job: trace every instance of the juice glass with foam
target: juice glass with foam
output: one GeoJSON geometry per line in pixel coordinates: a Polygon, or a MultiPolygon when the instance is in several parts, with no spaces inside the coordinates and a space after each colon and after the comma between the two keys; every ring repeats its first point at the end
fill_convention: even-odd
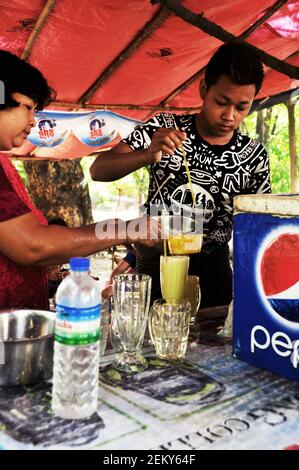
{"type": "Polygon", "coordinates": [[[185,255],[197,253],[201,251],[203,238],[202,229],[202,224],[199,224],[191,217],[176,215],[166,215],[161,218],[161,224],[168,242],[169,251],[171,255],[185,255]]]}
{"type": "Polygon", "coordinates": [[[164,299],[180,300],[184,298],[185,289],[189,266],[189,256],[160,256],[160,279],[162,295],[164,299]]]}

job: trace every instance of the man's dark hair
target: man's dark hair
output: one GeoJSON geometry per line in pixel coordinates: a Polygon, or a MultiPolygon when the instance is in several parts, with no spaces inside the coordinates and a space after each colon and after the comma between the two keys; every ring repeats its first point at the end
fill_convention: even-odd
{"type": "Polygon", "coordinates": [[[211,58],[206,68],[205,77],[207,88],[217,83],[221,75],[226,75],[234,83],[240,85],[255,85],[256,93],[257,94],[261,88],[264,76],[263,67],[261,60],[257,52],[252,49],[248,44],[242,42],[234,41],[222,45],[211,58]]]}
{"type": "Polygon", "coordinates": [[[0,79],[3,84],[4,90],[4,103],[0,103],[0,111],[6,109],[18,107],[19,103],[14,100],[11,95],[16,92],[23,94],[31,98],[37,105],[37,110],[41,110],[51,102],[55,97],[55,92],[48,84],[46,80],[40,71],[32,65],[13,54],[7,51],[0,50],[0,79]]]}

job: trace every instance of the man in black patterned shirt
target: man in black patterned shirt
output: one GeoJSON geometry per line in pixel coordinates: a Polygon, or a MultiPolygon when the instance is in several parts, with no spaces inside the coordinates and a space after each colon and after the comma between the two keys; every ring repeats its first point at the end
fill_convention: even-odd
{"type": "MultiPolygon", "coordinates": [[[[263,68],[259,57],[245,44],[238,41],[221,46],[210,60],[206,68],[205,79],[200,82],[200,94],[203,101],[200,113],[192,115],[179,115],[160,113],[144,124],[138,127],[124,140],[114,148],[95,160],[91,168],[91,174],[94,180],[109,181],[118,179],[146,165],[150,165],[150,184],[146,206],[165,204],[174,208],[194,208],[181,146],[183,145],[187,158],[196,205],[204,209],[203,224],[205,236],[201,254],[191,255],[189,274],[200,276],[202,296],[201,307],[228,304],[232,297],[232,274],[230,265],[228,244],[232,231],[233,197],[239,194],[270,193],[269,159],[266,152],[261,144],[240,133],[238,128],[248,113],[254,98],[260,89],[263,81],[263,68]]],[[[159,256],[153,252],[137,254],[137,271],[153,275],[153,299],[161,296],[159,285],[159,256]]]]}

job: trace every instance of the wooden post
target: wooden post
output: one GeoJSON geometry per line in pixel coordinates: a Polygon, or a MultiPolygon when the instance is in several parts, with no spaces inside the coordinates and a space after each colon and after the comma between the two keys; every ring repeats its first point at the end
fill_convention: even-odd
{"type": "Polygon", "coordinates": [[[299,190],[297,176],[297,161],[296,148],[295,125],[295,103],[290,100],[287,103],[288,114],[289,132],[289,140],[290,162],[290,169],[291,189],[291,193],[295,193],[299,190]]]}

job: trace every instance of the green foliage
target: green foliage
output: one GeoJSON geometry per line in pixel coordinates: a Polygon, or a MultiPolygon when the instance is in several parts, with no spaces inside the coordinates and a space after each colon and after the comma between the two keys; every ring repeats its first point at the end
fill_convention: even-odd
{"type": "Polygon", "coordinates": [[[288,130],[287,124],[283,126],[281,126],[277,133],[273,136],[266,146],[270,159],[271,182],[272,188],[272,193],[281,193],[290,192],[290,162],[288,130]]]}
{"type": "MultiPolygon", "coordinates": [[[[290,192],[290,162],[289,141],[288,118],[287,108],[285,104],[280,104],[273,107],[271,115],[268,113],[263,116],[270,121],[265,123],[269,128],[269,134],[265,146],[269,155],[270,161],[271,180],[272,192],[275,193],[283,193],[290,192]]],[[[245,126],[242,130],[253,138],[258,138],[256,130],[257,118],[257,114],[256,112],[246,118],[244,122],[245,126]]],[[[299,123],[299,106],[297,101],[295,108],[295,121],[299,123]]],[[[296,143],[298,156],[299,146],[298,128],[297,130],[296,143]]],[[[299,176],[299,163],[297,170],[299,176]]]]}
{"type": "Polygon", "coordinates": [[[149,183],[149,167],[144,167],[132,173],[133,178],[139,191],[144,195],[145,195],[146,197],[149,183]]]}
{"type": "Polygon", "coordinates": [[[12,160],[12,162],[15,167],[19,173],[26,187],[27,187],[27,175],[25,170],[23,161],[21,160],[12,160]]]}
{"type": "MultiPolygon", "coordinates": [[[[86,183],[88,183],[90,195],[94,206],[98,205],[103,206],[115,205],[120,196],[130,199],[135,199],[139,191],[145,199],[147,193],[149,178],[149,173],[148,168],[142,168],[123,178],[112,182],[93,182],[90,176],[89,169],[94,160],[94,157],[86,157],[81,159],[81,163],[85,177],[84,179],[86,183]]],[[[95,158],[101,158],[100,156],[95,158]]]]}

